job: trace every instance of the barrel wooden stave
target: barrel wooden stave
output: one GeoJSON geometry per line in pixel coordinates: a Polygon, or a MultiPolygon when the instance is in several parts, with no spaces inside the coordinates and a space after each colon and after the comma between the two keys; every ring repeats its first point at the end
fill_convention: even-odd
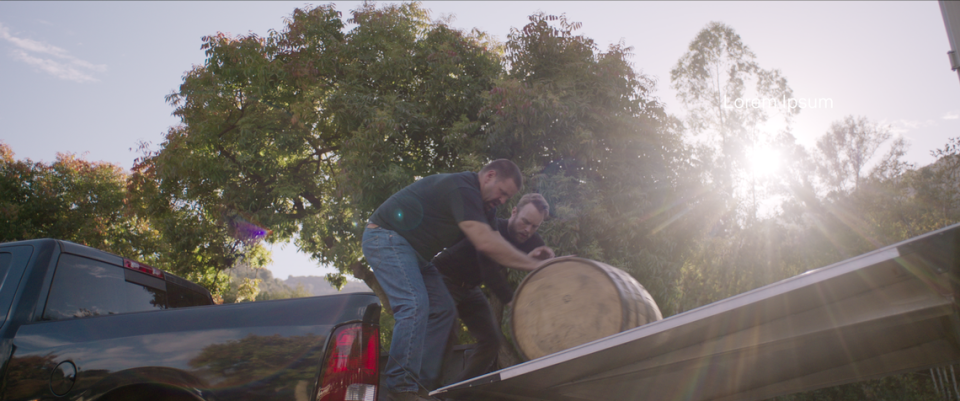
{"type": "Polygon", "coordinates": [[[658,307],[647,291],[633,278],[621,270],[597,261],[580,258],[566,258],[546,263],[523,280],[514,299],[511,321],[514,341],[521,354],[527,359],[534,359],[627,330],[662,318],[658,307]]]}

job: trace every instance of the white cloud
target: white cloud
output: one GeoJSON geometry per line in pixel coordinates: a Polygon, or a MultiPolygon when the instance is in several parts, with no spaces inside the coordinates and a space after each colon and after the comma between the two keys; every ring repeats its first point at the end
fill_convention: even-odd
{"type": "Polygon", "coordinates": [[[5,40],[20,49],[13,50],[13,58],[33,66],[58,78],[78,82],[95,82],[100,81],[91,73],[107,71],[106,65],[91,63],[72,56],[64,49],[45,43],[29,39],[21,38],[12,35],[7,28],[0,24],[0,39],[5,40]]]}
{"type": "Polygon", "coordinates": [[[897,135],[904,135],[910,132],[923,128],[934,127],[938,125],[935,120],[928,120],[924,121],[916,120],[908,120],[902,119],[891,121],[885,119],[878,122],[882,125],[885,125],[889,127],[892,134],[897,135]]]}
{"type": "Polygon", "coordinates": [[[947,120],[951,120],[960,119],[960,112],[952,111],[953,112],[948,112],[941,117],[942,119],[947,120]]]}
{"type": "Polygon", "coordinates": [[[62,63],[52,59],[46,59],[34,57],[20,50],[15,50],[13,53],[15,58],[26,63],[34,66],[50,74],[62,79],[78,82],[94,82],[98,81],[96,78],[66,63],[62,63]]]}

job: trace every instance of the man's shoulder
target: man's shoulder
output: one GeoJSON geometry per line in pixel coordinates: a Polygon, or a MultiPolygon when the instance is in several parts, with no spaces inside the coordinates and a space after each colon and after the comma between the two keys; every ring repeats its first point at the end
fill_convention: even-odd
{"type": "Polygon", "coordinates": [[[453,190],[461,188],[472,188],[479,191],[479,181],[477,173],[468,171],[455,173],[442,173],[429,176],[421,180],[430,182],[432,186],[435,186],[449,190],[453,190]]]}
{"type": "Polygon", "coordinates": [[[479,189],[479,177],[476,172],[468,171],[456,173],[451,173],[445,174],[444,179],[448,180],[454,183],[460,187],[473,187],[479,189]]]}
{"type": "Polygon", "coordinates": [[[439,195],[441,194],[445,195],[451,191],[455,191],[464,188],[475,188],[479,193],[479,181],[476,173],[467,171],[459,173],[440,173],[424,177],[406,188],[419,193],[431,193],[439,195]]]}

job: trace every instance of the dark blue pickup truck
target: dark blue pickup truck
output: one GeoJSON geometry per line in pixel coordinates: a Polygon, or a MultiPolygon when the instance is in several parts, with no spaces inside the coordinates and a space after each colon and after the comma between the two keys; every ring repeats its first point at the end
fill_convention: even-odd
{"type": "Polygon", "coordinates": [[[45,239],[0,243],[0,400],[73,400],[96,401],[139,400],[218,400],[375,401],[379,374],[379,301],[371,292],[229,305],[214,305],[209,292],[198,285],[155,268],[85,246],[59,240],[45,239]]]}

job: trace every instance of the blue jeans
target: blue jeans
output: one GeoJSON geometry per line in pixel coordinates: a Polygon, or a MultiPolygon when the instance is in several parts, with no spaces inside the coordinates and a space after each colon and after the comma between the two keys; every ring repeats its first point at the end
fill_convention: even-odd
{"type": "Polygon", "coordinates": [[[394,392],[417,392],[419,387],[429,390],[434,390],[439,381],[443,355],[449,335],[456,318],[455,306],[436,267],[422,258],[405,239],[393,231],[381,228],[366,228],[362,238],[362,252],[387,296],[391,306],[395,321],[388,361],[383,373],[387,388],[394,392]]]}

